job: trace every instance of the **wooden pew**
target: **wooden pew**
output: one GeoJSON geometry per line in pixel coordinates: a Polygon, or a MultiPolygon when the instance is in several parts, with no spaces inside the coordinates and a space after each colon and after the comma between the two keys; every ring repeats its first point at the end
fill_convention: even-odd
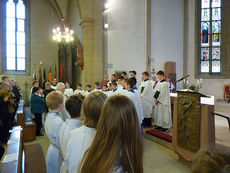
{"type": "MultiPolygon", "coordinates": [[[[3,173],[19,173],[23,172],[24,166],[23,168],[22,162],[23,164],[23,160],[22,145],[22,135],[21,130],[16,130],[11,133],[10,140],[12,141],[16,141],[16,142],[9,144],[8,143],[7,150],[5,156],[11,154],[18,154],[18,158],[17,161],[10,162],[6,163],[0,163],[0,172],[3,173]]],[[[19,126],[15,127],[12,129],[15,130],[17,128],[22,128],[19,126]]],[[[4,162],[4,159],[3,160],[4,162]]]]}
{"type": "Polygon", "coordinates": [[[19,106],[17,110],[17,125],[22,127],[23,129],[23,141],[26,142],[30,142],[34,140],[35,140],[36,127],[36,123],[32,120],[25,120],[24,111],[24,102],[22,99],[19,104],[19,106]]]}
{"type": "MultiPolygon", "coordinates": [[[[46,173],[46,165],[45,158],[42,147],[39,143],[37,143],[26,145],[23,144],[23,134],[21,130],[15,130],[17,129],[21,129],[21,126],[17,126],[15,127],[14,127],[11,133],[10,140],[15,141],[10,144],[8,144],[7,149],[5,156],[9,154],[17,154],[18,156],[16,161],[14,161],[6,163],[0,163],[0,173],[46,173]]],[[[3,162],[4,160],[6,158],[3,158],[3,162]]]]}

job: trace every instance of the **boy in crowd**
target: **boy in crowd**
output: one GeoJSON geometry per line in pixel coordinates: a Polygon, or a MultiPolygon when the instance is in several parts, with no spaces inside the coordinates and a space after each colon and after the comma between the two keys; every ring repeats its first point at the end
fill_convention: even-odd
{"type": "Polygon", "coordinates": [[[158,71],[157,74],[159,81],[155,89],[154,90],[155,94],[154,95],[155,108],[154,109],[154,124],[157,128],[155,129],[161,130],[159,131],[165,132],[170,128],[172,127],[172,123],[171,108],[170,94],[169,83],[165,80],[163,71],[158,71]]]}
{"type": "Polygon", "coordinates": [[[85,97],[86,97],[92,92],[91,87],[91,85],[89,84],[86,85],[85,97]]]}
{"type": "Polygon", "coordinates": [[[152,127],[152,123],[151,119],[153,104],[153,87],[152,83],[149,79],[149,73],[146,71],[142,73],[142,82],[140,86],[139,87],[138,92],[140,93],[142,102],[142,108],[144,116],[143,125],[145,127],[152,127]]]}
{"type": "Polygon", "coordinates": [[[85,96],[85,92],[82,88],[82,84],[80,83],[78,83],[77,88],[74,92],[74,94],[80,94],[84,96],[85,96]]]}
{"type": "Polygon", "coordinates": [[[56,90],[57,83],[57,79],[55,77],[52,82],[51,87],[52,89],[56,90]]]}
{"type": "Polygon", "coordinates": [[[61,112],[64,106],[63,104],[64,102],[64,96],[60,92],[54,91],[47,95],[46,100],[47,107],[49,108],[49,112],[47,115],[45,123],[45,131],[50,141],[50,145],[48,149],[46,157],[47,173],[60,172],[61,165],[62,161],[62,158],[61,153],[59,149],[59,142],[58,144],[59,138],[59,133],[62,126],[64,122],[63,121],[60,116],[60,112],[61,112]]]}
{"type": "Polygon", "coordinates": [[[70,119],[66,119],[65,123],[62,126],[59,135],[59,146],[61,151],[62,157],[62,161],[61,172],[64,172],[64,165],[65,159],[64,161],[66,150],[66,149],[69,138],[70,133],[73,129],[78,128],[82,125],[81,120],[82,122],[82,118],[80,113],[83,100],[84,100],[84,96],[80,95],[82,94],[76,94],[78,95],[74,95],[70,96],[70,98],[66,100],[65,106],[67,111],[69,112],[71,118],[70,119]]]}
{"type": "Polygon", "coordinates": [[[89,94],[84,100],[82,105],[81,116],[83,116],[83,125],[79,128],[73,130],[70,134],[69,140],[67,146],[65,160],[65,169],[67,173],[73,173],[77,172],[78,168],[79,165],[86,150],[90,147],[91,143],[93,140],[96,132],[96,128],[99,120],[102,108],[103,105],[107,97],[104,93],[96,91],[89,94]]]}
{"type": "Polygon", "coordinates": [[[144,120],[143,113],[141,99],[140,95],[137,90],[134,89],[135,85],[135,81],[131,78],[126,80],[126,84],[125,87],[128,92],[125,93],[125,96],[129,97],[133,102],[135,106],[137,112],[140,128],[142,131],[142,126],[141,126],[143,118],[144,120]]]}
{"type": "Polygon", "coordinates": [[[101,86],[100,88],[100,83],[98,81],[94,83],[94,88],[96,88],[92,91],[102,91],[101,86]]]}
{"type": "Polygon", "coordinates": [[[73,96],[73,90],[74,89],[70,88],[70,86],[69,82],[66,82],[65,85],[65,90],[64,95],[67,96],[68,99],[72,94],[73,96]]]}

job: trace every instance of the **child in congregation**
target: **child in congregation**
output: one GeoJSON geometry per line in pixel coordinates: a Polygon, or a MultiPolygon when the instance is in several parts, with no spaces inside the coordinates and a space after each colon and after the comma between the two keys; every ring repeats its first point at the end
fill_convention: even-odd
{"type": "Polygon", "coordinates": [[[96,132],[96,128],[98,123],[101,112],[102,107],[107,97],[105,94],[99,91],[96,91],[91,93],[87,96],[83,102],[81,111],[81,115],[83,118],[83,126],[72,131],[71,131],[69,139],[66,150],[65,161],[65,169],[66,173],[73,173],[77,172],[78,167],[81,160],[85,152],[88,148],[93,140],[94,137],[96,132]]]}
{"type": "Polygon", "coordinates": [[[117,82],[113,82],[110,84],[112,84],[111,88],[113,93],[111,94],[114,95],[118,95],[119,93],[117,87],[117,82]]]}
{"type": "Polygon", "coordinates": [[[229,150],[228,152],[224,151],[224,149],[218,149],[215,147],[211,147],[203,149],[202,149],[197,153],[193,162],[192,169],[191,173],[230,173],[230,154],[229,150]]]}
{"type": "Polygon", "coordinates": [[[80,83],[78,83],[77,88],[74,92],[74,94],[82,94],[80,95],[85,96],[85,92],[82,88],[82,84],[80,83]]]}
{"type": "Polygon", "coordinates": [[[126,92],[125,96],[126,96],[132,100],[135,106],[137,113],[140,127],[141,131],[142,132],[143,132],[142,125],[141,126],[142,122],[142,121],[144,118],[142,107],[142,104],[140,95],[136,89],[134,89],[135,85],[135,81],[131,78],[126,80],[126,86],[125,84],[126,90],[129,92],[126,92]]]}
{"type": "Polygon", "coordinates": [[[102,109],[95,137],[90,147],[85,153],[78,170],[79,173],[107,173],[111,172],[116,173],[143,173],[143,145],[139,126],[138,121],[138,117],[133,102],[128,98],[119,94],[118,96],[113,96],[107,99],[102,109]]]}
{"type": "Polygon", "coordinates": [[[86,85],[85,97],[86,97],[92,92],[91,87],[91,85],[89,84],[86,85]]]}
{"type": "Polygon", "coordinates": [[[74,89],[70,88],[70,86],[69,82],[66,82],[65,85],[65,89],[64,94],[68,99],[72,94],[73,96],[73,90],[74,89]]]}
{"type": "Polygon", "coordinates": [[[43,136],[42,132],[41,134],[42,122],[42,113],[44,112],[45,108],[45,101],[43,97],[42,98],[43,94],[43,91],[41,87],[33,87],[32,92],[31,101],[30,99],[31,109],[31,113],[33,113],[35,117],[35,120],[34,118],[36,125],[36,136],[43,136]]]}
{"type": "Polygon", "coordinates": [[[95,82],[94,85],[95,89],[92,91],[102,91],[101,87],[99,82],[95,82]]]}
{"type": "Polygon", "coordinates": [[[65,172],[64,164],[64,160],[65,156],[66,148],[71,130],[81,127],[82,123],[82,118],[80,114],[82,103],[85,97],[80,94],[76,94],[78,95],[74,95],[70,96],[70,98],[66,100],[65,106],[67,111],[69,112],[71,118],[70,119],[66,119],[65,123],[63,124],[59,133],[59,146],[61,151],[62,157],[62,159],[61,172],[65,172]]]}
{"type": "Polygon", "coordinates": [[[64,95],[57,91],[53,91],[47,95],[46,100],[47,107],[49,108],[49,111],[46,118],[45,123],[45,130],[50,142],[50,145],[47,152],[46,159],[47,173],[56,173],[60,172],[60,171],[62,160],[61,151],[60,153],[59,145],[58,140],[59,142],[59,133],[62,126],[64,122],[63,121],[60,116],[60,112],[61,112],[64,106],[63,104],[64,100],[64,95]]]}

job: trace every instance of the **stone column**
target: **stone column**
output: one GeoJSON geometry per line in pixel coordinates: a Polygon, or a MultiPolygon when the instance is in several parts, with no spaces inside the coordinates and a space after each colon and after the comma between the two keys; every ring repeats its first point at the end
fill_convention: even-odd
{"type": "Polygon", "coordinates": [[[82,83],[84,87],[88,83],[92,85],[93,83],[97,81],[101,81],[103,77],[103,18],[102,14],[103,8],[103,1],[99,0],[79,0],[78,4],[79,6],[82,22],[81,20],[80,26],[82,27],[83,41],[84,66],[84,69],[82,75],[82,83]]]}

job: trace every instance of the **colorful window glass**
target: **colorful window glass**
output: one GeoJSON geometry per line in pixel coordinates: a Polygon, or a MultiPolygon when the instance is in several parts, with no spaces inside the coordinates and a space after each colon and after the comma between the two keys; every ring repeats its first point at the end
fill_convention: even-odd
{"type": "Polygon", "coordinates": [[[221,27],[222,23],[221,18],[221,0],[201,0],[201,37],[200,48],[201,46],[200,53],[200,69],[201,73],[220,73],[221,71],[221,27]]]}

